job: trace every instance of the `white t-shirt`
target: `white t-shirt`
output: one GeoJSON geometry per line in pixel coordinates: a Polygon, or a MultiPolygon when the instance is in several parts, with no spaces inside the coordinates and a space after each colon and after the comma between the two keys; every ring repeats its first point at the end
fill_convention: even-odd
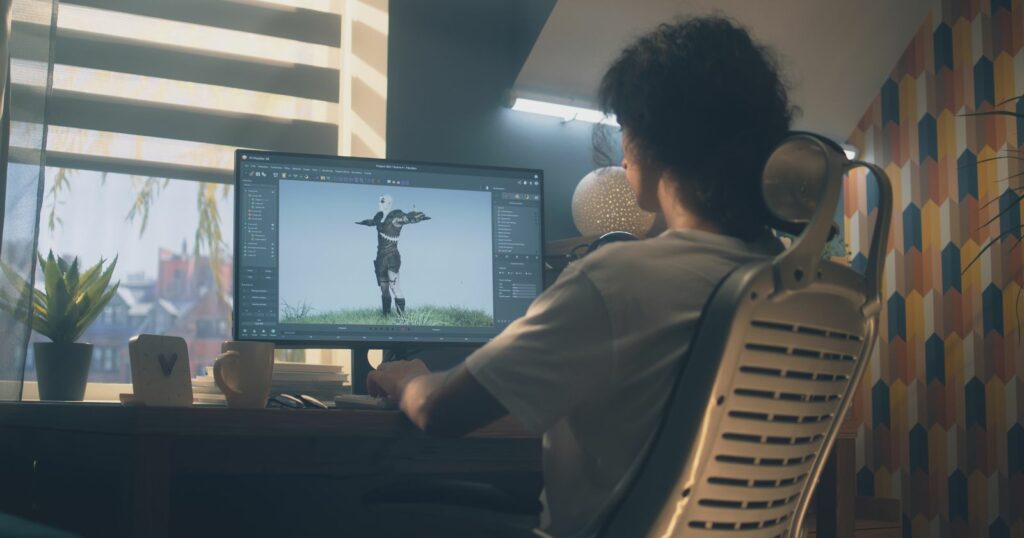
{"type": "Polygon", "coordinates": [[[579,532],[596,516],[653,431],[672,386],[676,362],[685,355],[704,304],[719,281],[736,266],[781,252],[781,245],[771,236],[752,244],[728,236],[690,230],[670,230],[653,239],[610,244],[568,267],[553,285],[534,301],[525,315],[465,361],[474,378],[530,430],[543,434],[544,505],[541,527],[558,537],[579,532]]]}

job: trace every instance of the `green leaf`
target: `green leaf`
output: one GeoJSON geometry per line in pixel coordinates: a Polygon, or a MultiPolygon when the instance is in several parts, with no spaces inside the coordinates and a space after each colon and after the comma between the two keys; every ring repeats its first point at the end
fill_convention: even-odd
{"type": "MultiPolygon", "coordinates": [[[[108,267],[85,288],[84,292],[91,297],[98,298],[107,287],[112,277],[113,272],[118,258],[115,258],[108,267]]],[[[98,307],[102,308],[103,304],[98,307]]]]}
{"type": "Polygon", "coordinates": [[[101,259],[99,263],[87,269],[80,277],[80,286],[84,288],[88,288],[100,273],[104,261],[101,259]]]}
{"type": "Polygon", "coordinates": [[[17,321],[28,324],[32,324],[34,295],[28,283],[15,269],[8,265],[0,262],[0,268],[6,280],[5,284],[0,287],[0,310],[6,312],[17,321]]]}
{"type": "Polygon", "coordinates": [[[977,112],[973,113],[969,113],[959,114],[962,116],[994,116],[998,115],[1003,116],[1007,116],[1017,118],[1024,118],[1024,115],[1013,112],[1001,110],[993,110],[991,111],[977,112]]]}
{"type": "Polygon", "coordinates": [[[60,279],[60,273],[52,252],[51,250],[48,257],[41,265],[44,278],[44,289],[48,297],[53,296],[57,281],[60,279]]]}
{"type": "MultiPolygon", "coordinates": [[[[1022,173],[1018,173],[1012,174],[1004,178],[996,180],[997,183],[1006,182],[1010,181],[1010,180],[1015,178],[1024,175],[1024,172],[1020,172],[1022,173]]],[[[1015,190],[1018,188],[1014,188],[1015,190]]]]}
{"type": "Polygon", "coordinates": [[[75,258],[70,262],[57,258],[50,252],[45,260],[39,255],[40,262],[44,277],[45,292],[36,290],[26,302],[30,309],[31,322],[34,329],[55,342],[73,342],[79,338],[116,292],[118,283],[108,289],[117,261],[117,257],[104,269],[105,259],[81,273],[79,260],[75,258]]]}
{"type": "Polygon", "coordinates": [[[57,278],[53,292],[49,295],[48,316],[48,320],[58,334],[49,336],[53,339],[69,332],[73,324],[73,320],[69,319],[69,311],[71,304],[71,297],[63,278],[57,278]]]}
{"type": "Polygon", "coordinates": [[[3,272],[5,277],[11,282],[14,287],[22,290],[28,287],[27,281],[16,270],[5,263],[0,262],[0,268],[3,272]]]}
{"type": "Polygon", "coordinates": [[[33,304],[33,310],[34,314],[39,320],[46,321],[46,310],[45,305],[37,304],[33,304]]]}
{"type": "Polygon", "coordinates": [[[44,293],[36,289],[32,295],[32,301],[33,307],[40,309],[45,317],[46,309],[47,299],[44,293]]]}
{"type": "MultiPolygon", "coordinates": [[[[196,257],[200,257],[205,253],[207,257],[218,295],[224,295],[226,286],[222,277],[221,264],[221,252],[225,249],[226,245],[221,232],[221,222],[217,199],[217,186],[213,184],[199,184],[197,195],[197,207],[199,215],[199,222],[196,232],[193,252],[196,257]]],[[[228,192],[225,188],[220,195],[224,196],[228,192]]]]}
{"type": "MultiPolygon", "coordinates": [[[[1007,230],[999,235],[999,236],[988,241],[962,270],[961,275],[965,275],[970,268],[990,249],[997,244],[1003,239],[1008,236],[1014,235],[1016,233],[1021,231],[1019,230],[1007,230]]],[[[1017,243],[1014,246],[1014,248],[1020,244],[1021,240],[1018,239],[1017,243]]]]}
{"type": "Polygon", "coordinates": [[[999,156],[988,158],[983,159],[971,164],[967,164],[963,166],[957,168],[964,168],[969,167],[973,165],[978,165],[990,162],[1002,160],[1009,160],[1024,161],[1024,158],[1016,156],[1008,155],[999,155],[999,156]]]}
{"type": "Polygon", "coordinates": [[[139,237],[143,235],[146,229],[152,205],[156,200],[160,193],[169,183],[169,179],[160,180],[156,178],[146,178],[142,179],[132,176],[132,185],[136,189],[135,198],[131,207],[126,217],[127,221],[134,223],[139,219],[139,237]]]}
{"type": "Polygon", "coordinates": [[[90,308],[94,298],[82,293],[80,300],[78,301],[78,305],[77,309],[79,314],[79,319],[85,315],[91,312],[90,308]]]}
{"type": "MultiPolygon", "coordinates": [[[[1019,210],[1019,203],[1024,199],[1024,195],[1018,195],[1015,201],[1000,210],[998,214],[987,221],[984,224],[980,225],[978,229],[982,229],[987,226],[993,223],[1001,217],[1010,212],[1019,210]]],[[[1002,197],[997,197],[992,200],[994,201],[999,199],[1002,197]]]]}
{"type": "Polygon", "coordinates": [[[75,257],[65,273],[65,285],[72,295],[72,300],[77,300],[75,296],[79,285],[79,267],[78,258],[75,257]]]}
{"type": "Polygon", "coordinates": [[[62,220],[57,214],[57,207],[65,203],[61,200],[61,193],[65,191],[70,194],[71,186],[69,179],[70,174],[67,169],[62,168],[57,170],[46,196],[49,200],[48,215],[47,219],[49,230],[54,231],[58,225],[62,225],[62,220]]]}
{"type": "Polygon", "coordinates": [[[72,341],[76,341],[102,311],[105,306],[116,293],[119,287],[119,283],[116,283],[100,297],[91,307],[90,311],[80,318],[74,328],[72,341]]]}
{"type": "Polygon", "coordinates": [[[998,107],[1011,102],[1016,101],[1022,98],[1024,98],[1024,94],[1020,96],[1012,97],[1004,100],[996,104],[995,106],[998,107]]]}
{"type": "Polygon", "coordinates": [[[14,292],[13,295],[0,288],[0,304],[4,309],[11,308],[15,308],[17,304],[31,300],[31,298],[26,298],[26,295],[30,295],[30,288],[27,281],[14,269],[8,265],[0,262],[0,269],[9,283],[14,292]]]}

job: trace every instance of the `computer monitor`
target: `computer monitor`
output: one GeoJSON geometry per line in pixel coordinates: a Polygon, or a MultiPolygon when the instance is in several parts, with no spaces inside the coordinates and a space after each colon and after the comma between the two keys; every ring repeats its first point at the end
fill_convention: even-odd
{"type": "Polygon", "coordinates": [[[524,313],[542,287],[543,242],[542,233],[543,172],[539,170],[454,165],[240,150],[236,152],[234,339],[271,341],[282,347],[414,347],[434,345],[479,345],[489,340],[524,313]]]}

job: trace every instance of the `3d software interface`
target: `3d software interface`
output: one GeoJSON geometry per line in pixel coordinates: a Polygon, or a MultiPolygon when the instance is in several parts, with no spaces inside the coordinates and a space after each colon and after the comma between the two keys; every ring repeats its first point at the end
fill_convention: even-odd
{"type": "Polygon", "coordinates": [[[541,172],[533,170],[465,167],[240,151],[237,156],[236,247],[236,338],[285,342],[394,342],[479,343],[487,341],[524,312],[542,288],[541,172]]]}

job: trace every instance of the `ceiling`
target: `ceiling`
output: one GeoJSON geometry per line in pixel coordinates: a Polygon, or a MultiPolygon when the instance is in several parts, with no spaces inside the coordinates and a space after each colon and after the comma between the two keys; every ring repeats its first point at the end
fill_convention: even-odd
{"type": "Polygon", "coordinates": [[[774,48],[791,88],[791,101],[802,109],[794,127],[817,132],[841,141],[852,131],[936,0],[558,0],[515,82],[515,91],[558,100],[572,100],[585,107],[593,103],[598,81],[615,55],[636,36],[663,22],[681,16],[721,12],[747,26],[757,40],[774,48]]]}

